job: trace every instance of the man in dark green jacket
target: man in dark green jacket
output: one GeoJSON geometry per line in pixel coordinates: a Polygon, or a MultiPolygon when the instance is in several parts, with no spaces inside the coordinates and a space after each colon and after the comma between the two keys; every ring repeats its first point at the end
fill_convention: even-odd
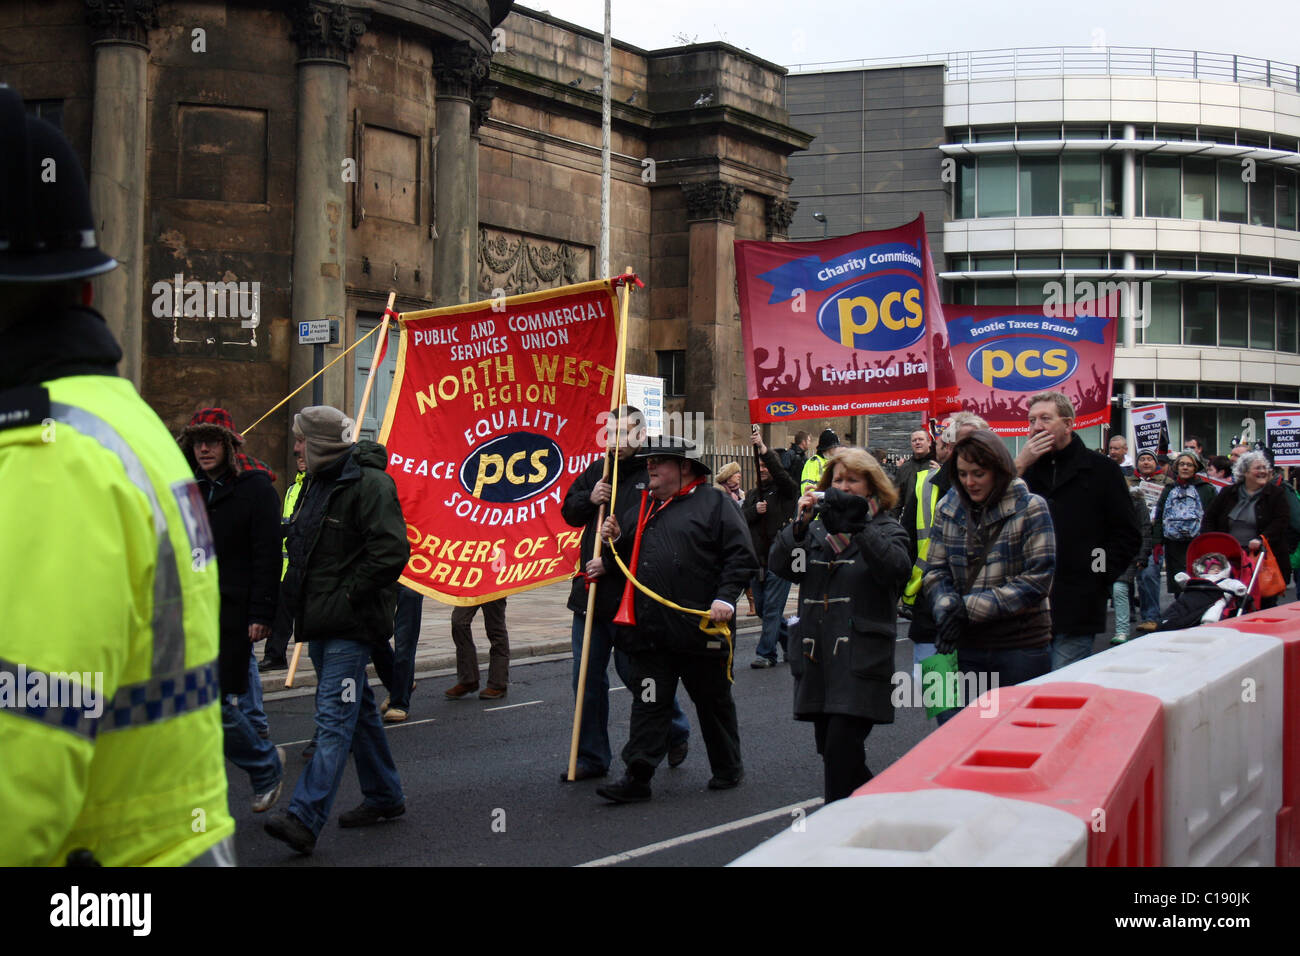
{"type": "Polygon", "coordinates": [[[362,826],[401,815],[405,811],[402,788],[366,674],[372,647],[388,640],[392,631],[399,576],[409,557],[405,523],[392,479],[385,473],[386,453],[382,445],[369,441],[351,442],[353,421],[329,406],[312,406],[295,416],[294,431],[304,436],[308,481],[286,539],[289,567],[282,585],[298,639],[305,641],[319,680],[316,715],[317,749],[299,779],[287,812],[277,813],[266,825],[266,831],[301,853],[310,853],[329,815],[349,753],[354,754],[364,801],[339,819],[342,827],[362,826]]]}

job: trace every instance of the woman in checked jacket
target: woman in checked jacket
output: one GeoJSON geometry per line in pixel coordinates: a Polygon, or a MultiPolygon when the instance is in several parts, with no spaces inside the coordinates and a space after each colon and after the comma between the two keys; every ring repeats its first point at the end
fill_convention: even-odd
{"type": "MultiPolygon", "coordinates": [[[[1002,440],[990,430],[980,429],[958,442],[953,452],[955,482],[939,505],[934,523],[923,588],[937,623],[939,652],[957,651],[959,671],[987,674],[989,686],[1012,685],[1050,671],[1051,616],[1049,598],[1056,565],[1056,544],[1053,524],[1046,500],[1030,493],[1024,481],[1017,477],[1012,459],[1002,440]]],[[[939,714],[940,722],[956,713],[939,714]]]]}

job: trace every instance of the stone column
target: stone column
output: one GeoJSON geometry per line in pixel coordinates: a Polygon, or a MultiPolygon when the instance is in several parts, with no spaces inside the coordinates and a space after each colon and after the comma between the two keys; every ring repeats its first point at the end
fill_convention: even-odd
{"type": "Polygon", "coordinates": [[[435,46],[433,70],[436,86],[435,211],[436,238],[434,242],[432,288],[435,307],[463,304],[477,299],[478,195],[477,172],[477,140],[473,137],[491,101],[481,95],[488,73],[489,57],[474,50],[466,41],[448,41],[435,46]]]}
{"type": "Polygon", "coordinates": [[[768,241],[788,241],[788,231],[799,202],[790,200],[783,200],[776,197],[766,197],[766,206],[765,213],[768,241]]]}
{"type": "Polygon", "coordinates": [[[148,30],[158,26],[157,0],[86,0],[87,18],[92,30],[95,73],[89,189],[100,247],[118,260],[120,267],[95,279],[95,302],[124,351],[119,373],[140,389],[142,377],[142,325],[146,263],[143,249],[146,185],[148,30]]]}
{"type": "MultiPolygon", "coordinates": [[[[351,156],[348,55],[364,32],[367,15],[338,3],[300,0],[291,9],[292,35],[299,48],[292,293],[293,336],[289,363],[291,388],[306,380],[313,372],[313,346],[296,344],[298,322],[327,319],[338,320],[342,340],[347,306],[345,285],[347,185],[342,178],[343,161],[351,156]]],[[[324,375],[323,401],[352,415],[345,394],[345,359],[324,375]]],[[[291,411],[310,403],[310,393],[301,393],[292,405],[291,411]]],[[[326,346],[325,365],[346,345],[326,346]]]]}
{"type": "Polygon", "coordinates": [[[685,414],[702,413],[705,417],[705,436],[691,436],[711,443],[737,441],[745,429],[736,424],[736,403],[744,401],[743,366],[740,362],[741,341],[735,292],[736,283],[734,259],[735,215],[744,191],[740,186],[717,181],[684,185],[689,227],[689,276],[685,414]]]}

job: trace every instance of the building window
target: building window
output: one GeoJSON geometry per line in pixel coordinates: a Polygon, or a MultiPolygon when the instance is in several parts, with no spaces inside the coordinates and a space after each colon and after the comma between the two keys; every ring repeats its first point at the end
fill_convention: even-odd
{"type": "Polygon", "coordinates": [[[1150,156],[1145,159],[1144,189],[1145,193],[1145,216],[1149,218],[1159,217],[1168,218],[1178,218],[1180,210],[1180,164],[1177,158],[1150,156]]]}
{"type": "Polygon", "coordinates": [[[1297,353],[1299,343],[1297,333],[1297,294],[1290,290],[1278,290],[1276,304],[1277,340],[1277,348],[1278,352],[1297,353]]]}
{"type": "Polygon", "coordinates": [[[1215,163],[1211,160],[1202,160],[1188,159],[1184,161],[1183,174],[1182,212],[1184,218],[1192,219],[1215,220],[1215,163]]]}
{"type": "Polygon", "coordinates": [[[1255,170],[1256,179],[1249,187],[1249,205],[1250,225],[1273,228],[1275,220],[1274,216],[1275,184],[1274,168],[1259,163],[1255,170]]]}
{"type": "Polygon", "coordinates": [[[1277,228],[1292,230],[1297,230],[1297,196],[1296,175],[1290,170],[1276,170],[1276,194],[1277,228]]]}
{"type": "Polygon", "coordinates": [[[685,395],[685,350],[680,350],[656,351],[658,363],[658,376],[665,381],[665,397],[680,397],[685,395]]]}
{"type": "Polygon", "coordinates": [[[1216,292],[1214,286],[1200,286],[1187,284],[1182,288],[1183,306],[1183,344],[1212,346],[1216,345],[1216,292]]]}
{"type": "Polygon", "coordinates": [[[1218,167],[1219,191],[1219,221],[1223,222],[1244,223],[1246,211],[1246,186],[1241,177],[1242,169],[1239,163],[1227,162],[1219,162],[1218,167]]]}
{"type": "MultiPolygon", "coordinates": [[[[1120,156],[1110,155],[1103,158],[1103,213],[1108,216],[1121,216],[1123,212],[1123,194],[1122,190],[1123,170],[1123,162],[1120,156]]],[[[1135,204],[1135,209],[1141,208],[1135,204]]]]}
{"type": "Polygon", "coordinates": [[[1158,280],[1151,283],[1151,315],[1147,326],[1144,330],[1144,344],[1181,344],[1181,296],[1178,282],[1170,280],[1158,280]]]}
{"type": "Polygon", "coordinates": [[[1060,185],[1060,167],[1057,157],[1024,156],[1019,161],[1019,207],[1021,216],[1058,216],[1060,211],[1059,189],[1060,185]]]}
{"type": "Polygon", "coordinates": [[[1101,214],[1101,158],[1099,154],[1067,155],[1062,158],[1062,206],[1064,215],[1079,216],[1095,216],[1101,214]]]}
{"type": "Polygon", "coordinates": [[[962,158],[958,163],[957,180],[954,196],[955,209],[954,214],[954,219],[968,219],[976,217],[976,191],[977,181],[975,159],[962,158]]]}
{"type": "Polygon", "coordinates": [[[1016,215],[1016,188],[1017,164],[1015,156],[1005,157],[980,157],[978,164],[978,214],[980,218],[995,217],[1011,217],[1016,215]]]}
{"type": "Polygon", "coordinates": [[[1013,280],[988,280],[977,283],[976,290],[976,304],[981,305],[1006,306],[1016,306],[1017,283],[1013,280]]]}
{"type": "MultiPolygon", "coordinates": [[[[1248,307],[1248,294],[1245,287],[1224,284],[1218,287],[1219,324],[1218,345],[1225,347],[1245,348],[1247,344],[1248,307]]],[[[1215,344],[1212,339],[1207,344],[1215,344]]]]}
{"type": "Polygon", "coordinates": [[[63,127],[63,99],[52,99],[48,100],[25,100],[25,107],[28,113],[44,120],[62,131],[63,127]]]}
{"type": "Polygon", "coordinates": [[[1252,289],[1249,294],[1250,315],[1249,326],[1249,348],[1271,350],[1275,348],[1274,292],[1268,289],[1252,289]]]}

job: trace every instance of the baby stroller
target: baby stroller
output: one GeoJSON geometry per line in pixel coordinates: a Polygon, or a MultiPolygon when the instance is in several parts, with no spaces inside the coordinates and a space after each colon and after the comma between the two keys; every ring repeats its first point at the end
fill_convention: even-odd
{"type": "Polygon", "coordinates": [[[1184,589],[1164,612],[1156,628],[1145,627],[1146,632],[1175,630],[1213,623],[1254,610],[1258,603],[1256,584],[1258,555],[1248,555],[1232,535],[1220,532],[1207,532],[1196,537],[1189,545],[1187,556],[1187,571],[1178,573],[1174,578],[1184,589]]]}

